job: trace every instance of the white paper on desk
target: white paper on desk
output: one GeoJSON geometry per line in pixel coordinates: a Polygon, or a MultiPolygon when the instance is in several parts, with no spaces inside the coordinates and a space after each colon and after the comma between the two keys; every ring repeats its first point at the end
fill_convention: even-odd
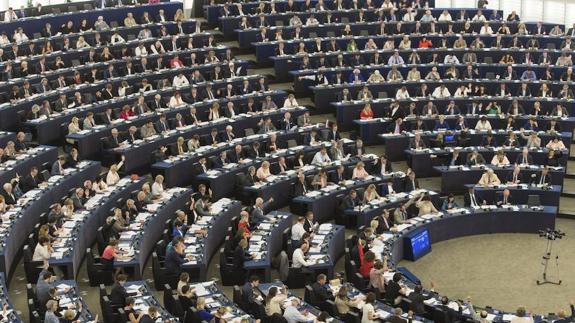
{"type": "Polygon", "coordinates": [[[402,224],[401,224],[397,226],[396,227],[397,231],[400,232],[412,226],[412,224],[408,223],[404,223],[402,224]]]}
{"type": "Polygon", "coordinates": [[[489,321],[493,321],[496,317],[496,315],[489,313],[488,312],[486,319],[489,321]]]}
{"type": "Polygon", "coordinates": [[[516,316],[512,314],[504,314],[502,318],[503,321],[512,321],[516,316]]]}
{"type": "Polygon", "coordinates": [[[204,286],[200,284],[199,284],[195,286],[195,294],[199,297],[205,296],[210,294],[204,286]]]}
{"type": "Polygon", "coordinates": [[[263,240],[263,236],[259,235],[254,235],[250,237],[250,241],[252,242],[259,241],[263,240]]]}
{"type": "Polygon", "coordinates": [[[386,311],[379,309],[377,310],[376,310],[375,314],[381,319],[385,319],[391,315],[391,314],[386,311]]]}

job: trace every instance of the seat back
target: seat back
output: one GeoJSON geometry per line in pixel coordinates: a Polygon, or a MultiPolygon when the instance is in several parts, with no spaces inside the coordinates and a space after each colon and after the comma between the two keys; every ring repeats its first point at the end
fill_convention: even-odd
{"type": "Polygon", "coordinates": [[[537,206],[541,205],[540,195],[528,195],[528,199],[527,202],[528,206],[537,206]]]}

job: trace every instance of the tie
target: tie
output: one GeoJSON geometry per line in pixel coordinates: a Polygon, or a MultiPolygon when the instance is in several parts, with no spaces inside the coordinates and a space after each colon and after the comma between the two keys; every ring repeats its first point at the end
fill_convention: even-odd
{"type": "Polygon", "coordinates": [[[545,182],[545,175],[544,175],[540,177],[542,178],[541,179],[540,183],[542,186],[545,182]]]}
{"type": "Polygon", "coordinates": [[[470,194],[471,200],[472,203],[470,204],[474,207],[477,206],[477,202],[476,201],[475,196],[474,194],[470,194]]]}

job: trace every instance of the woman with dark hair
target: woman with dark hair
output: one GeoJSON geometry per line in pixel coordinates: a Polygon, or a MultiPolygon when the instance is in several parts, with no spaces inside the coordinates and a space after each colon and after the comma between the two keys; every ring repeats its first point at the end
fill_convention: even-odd
{"type": "Polygon", "coordinates": [[[271,316],[275,314],[282,315],[281,305],[287,297],[287,295],[281,291],[279,287],[273,286],[268,290],[268,294],[265,299],[265,309],[266,315],[271,316]]]}

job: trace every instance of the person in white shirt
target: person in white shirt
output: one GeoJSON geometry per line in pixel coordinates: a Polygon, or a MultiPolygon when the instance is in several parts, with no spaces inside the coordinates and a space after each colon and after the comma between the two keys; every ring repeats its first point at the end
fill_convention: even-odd
{"type": "Polygon", "coordinates": [[[438,98],[443,98],[450,97],[451,95],[449,91],[445,86],[446,85],[442,84],[434,90],[432,94],[433,97],[438,98]]]}
{"type": "Polygon", "coordinates": [[[295,98],[294,94],[290,93],[284,102],[283,108],[291,108],[300,106],[298,104],[298,103],[295,98]]]}
{"type": "Polygon", "coordinates": [[[291,231],[291,240],[295,242],[296,240],[298,245],[306,231],[304,228],[305,219],[303,216],[299,216],[296,223],[292,226],[291,231]]]}
{"type": "Polygon", "coordinates": [[[157,175],[153,184],[152,185],[151,190],[153,197],[157,198],[161,197],[161,196],[164,191],[163,183],[164,181],[164,177],[161,175],[157,175]]]}
{"type": "Polygon", "coordinates": [[[300,247],[294,250],[292,257],[292,267],[295,268],[299,268],[311,266],[315,264],[315,262],[307,260],[306,261],[305,254],[309,248],[308,242],[303,241],[300,247]]]}
{"type": "Polygon", "coordinates": [[[492,127],[489,121],[490,120],[487,120],[486,116],[482,116],[480,120],[477,123],[475,127],[475,130],[482,131],[488,131],[492,130],[492,127]]]}
{"type": "Polygon", "coordinates": [[[485,22],[487,20],[485,16],[483,14],[481,10],[478,10],[476,15],[472,18],[472,22],[485,22]]]}
{"type": "Polygon", "coordinates": [[[287,323],[297,323],[314,322],[314,320],[306,311],[303,315],[298,309],[299,303],[300,303],[299,299],[293,297],[290,302],[285,308],[283,316],[287,323]]]}
{"type": "Polygon", "coordinates": [[[400,100],[402,99],[406,99],[410,98],[410,95],[406,87],[404,86],[403,86],[397,91],[396,95],[396,99],[400,100]]]}
{"type": "Polygon", "coordinates": [[[440,15],[438,19],[438,21],[452,21],[452,18],[448,10],[444,10],[440,15]]]}
{"type": "Polygon", "coordinates": [[[413,22],[415,19],[416,14],[413,10],[412,8],[407,8],[406,12],[403,17],[402,20],[405,22],[413,22]]]}
{"type": "Polygon", "coordinates": [[[465,85],[461,85],[456,91],[454,95],[454,97],[466,97],[468,96],[470,91],[465,85]]]}
{"type": "Polygon", "coordinates": [[[115,32],[112,36],[110,40],[111,44],[113,45],[121,43],[125,43],[125,39],[117,32],[115,32]]]}
{"type": "Polygon", "coordinates": [[[18,44],[25,43],[23,42],[28,42],[29,40],[28,36],[26,35],[21,27],[19,27],[15,32],[13,38],[14,42],[15,42],[18,44]]]}
{"type": "Polygon", "coordinates": [[[445,56],[444,60],[444,64],[459,64],[460,62],[457,57],[456,55],[449,53],[445,56]]]}
{"type": "Polygon", "coordinates": [[[111,166],[106,177],[106,184],[109,186],[113,186],[117,183],[119,182],[120,178],[118,171],[122,166],[124,161],[124,157],[122,155],[122,160],[120,163],[111,165],[111,166]]]}
{"type": "Polygon", "coordinates": [[[182,98],[181,99],[181,95],[179,92],[175,92],[173,96],[170,98],[169,105],[172,108],[180,106],[184,104],[184,102],[182,98]]]}
{"type": "Polygon", "coordinates": [[[327,149],[324,147],[322,147],[319,152],[318,152],[315,154],[313,159],[312,162],[313,165],[322,166],[326,164],[331,163],[331,160],[327,152],[327,149]]]}
{"type": "Polygon", "coordinates": [[[140,43],[136,48],[134,52],[136,56],[147,56],[148,54],[147,50],[143,43],[140,43]]]}
{"type": "Polygon", "coordinates": [[[41,236],[43,237],[39,237],[38,242],[36,246],[33,254],[32,261],[38,262],[42,261],[45,263],[47,263],[51,256],[51,252],[53,252],[53,250],[51,246],[50,245],[49,238],[47,237],[41,236]]]}
{"type": "Polygon", "coordinates": [[[11,22],[17,20],[18,18],[14,10],[11,7],[5,12],[4,17],[4,22],[11,22]]]}
{"type": "Polygon", "coordinates": [[[306,26],[315,26],[319,25],[319,21],[317,20],[313,14],[307,19],[306,24],[306,26]]]}
{"type": "Polygon", "coordinates": [[[180,72],[178,75],[174,76],[172,84],[174,87],[178,87],[189,86],[190,83],[189,83],[188,79],[184,76],[183,72],[180,72]]]}
{"type": "Polygon", "coordinates": [[[485,22],[480,31],[480,34],[493,34],[493,31],[488,22],[485,22]]]}

